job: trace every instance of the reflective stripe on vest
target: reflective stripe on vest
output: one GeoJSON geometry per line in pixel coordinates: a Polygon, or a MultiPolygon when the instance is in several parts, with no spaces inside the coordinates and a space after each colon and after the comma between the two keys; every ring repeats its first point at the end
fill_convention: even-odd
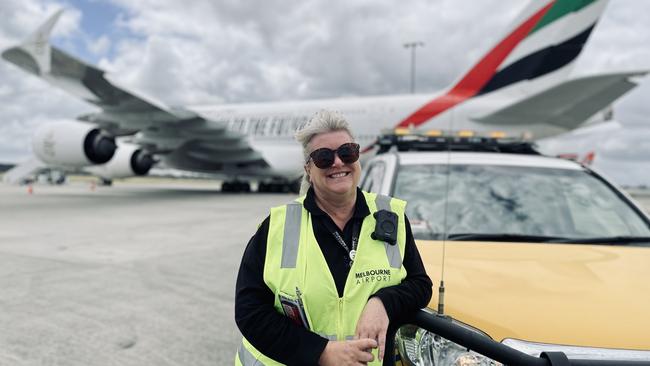
{"type": "Polygon", "coordinates": [[[265,366],[262,362],[257,360],[246,348],[243,343],[242,343],[239,348],[237,353],[239,361],[240,362],[242,366],[265,366]]]}
{"type": "Polygon", "coordinates": [[[281,268],[295,268],[297,258],[299,241],[301,226],[302,204],[297,202],[287,204],[282,249],[282,253],[281,268]]]}
{"type": "MultiPolygon", "coordinates": [[[[398,245],[392,245],[385,242],[384,244],[389,263],[392,268],[401,268],[402,262],[398,245]]],[[[391,197],[383,195],[378,194],[375,201],[378,210],[384,210],[391,211],[390,203],[391,197]]]]}

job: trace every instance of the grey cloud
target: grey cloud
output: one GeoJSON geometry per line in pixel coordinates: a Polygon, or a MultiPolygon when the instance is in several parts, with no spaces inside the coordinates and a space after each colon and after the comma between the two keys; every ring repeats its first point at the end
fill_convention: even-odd
{"type": "MultiPolygon", "coordinates": [[[[415,1],[408,7],[397,7],[391,2],[368,2],[318,1],[294,5],[280,2],[249,3],[213,2],[208,9],[195,2],[188,8],[170,1],[157,3],[158,7],[151,10],[148,3],[119,3],[130,8],[131,18],[122,20],[122,25],[143,35],[162,34],[175,42],[192,44],[194,50],[208,49],[203,54],[208,59],[218,58],[231,64],[221,75],[204,69],[200,73],[222,78],[249,79],[257,86],[245,95],[236,91],[242,83],[226,82],[234,91],[215,89],[227,101],[254,101],[396,93],[408,91],[409,53],[401,46],[405,41],[422,40],[428,45],[418,51],[418,83],[420,91],[433,91],[444,87],[475,61],[503,32],[504,27],[521,7],[504,2],[505,14],[495,17],[484,18],[482,22],[488,30],[499,29],[487,37],[480,27],[464,27],[460,31],[457,25],[471,17],[471,11],[450,1],[440,2],[415,1]],[[302,88],[281,87],[282,93],[276,93],[277,88],[265,82],[263,71],[274,68],[292,70],[287,73],[303,79],[302,88]],[[185,13],[192,22],[179,22],[169,14],[185,13]]],[[[490,12],[490,3],[483,2],[473,5],[477,13],[490,12]]],[[[293,78],[284,83],[296,83],[293,78]]]]}
{"type": "Polygon", "coordinates": [[[0,121],[0,161],[16,161],[25,157],[30,150],[30,140],[34,129],[43,123],[47,123],[53,119],[71,119],[84,112],[92,110],[88,105],[61,91],[52,88],[44,82],[32,76],[24,75],[14,66],[4,63],[0,65],[0,76],[4,82],[0,88],[0,121]]]}
{"type": "Polygon", "coordinates": [[[649,167],[648,162],[643,163],[615,160],[604,158],[600,158],[594,165],[598,172],[620,185],[629,186],[649,185],[650,181],[648,174],[649,167]]]}
{"type": "Polygon", "coordinates": [[[608,136],[600,147],[607,158],[614,160],[619,160],[631,162],[641,162],[645,164],[650,177],[650,128],[628,128],[622,129],[616,136],[608,136]]]}
{"type": "Polygon", "coordinates": [[[627,126],[622,124],[618,126],[599,126],[584,132],[580,131],[571,133],[563,136],[548,139],[539,143],[543,152],[550,154],[570,153],[577,154],[582,158],[589,152],[595,152],[594,167],[603,172],[620,184],[635,185],[642,183],[650,184],[650,126],[641,127],[637,126],[627,126]]]}

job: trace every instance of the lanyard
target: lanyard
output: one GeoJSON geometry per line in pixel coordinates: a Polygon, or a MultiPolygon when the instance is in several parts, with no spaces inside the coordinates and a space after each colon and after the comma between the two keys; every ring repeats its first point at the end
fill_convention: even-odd
{"type": "Polygon", "coordinates": [[[349,247],[342,237],[337,229],[326,219],[324,219],[323,222],[326,227],[331,233],[336,240],[348,253],[350,260],[348,264],[350,268],[354,261],[360,233],[360,223],[357,219],[353,224],[352,243],[351,247],[349,247]]]}

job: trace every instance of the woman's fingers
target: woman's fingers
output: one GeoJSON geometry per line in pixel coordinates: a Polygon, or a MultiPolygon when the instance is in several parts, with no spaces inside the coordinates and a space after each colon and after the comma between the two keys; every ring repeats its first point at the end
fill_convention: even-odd
{"type": "Polygon", "coordinates": [[[378,340],[378,356],[379,360],[383,360],[384,356],[386,339],[386,334],[387,330],[385,329],[379,333],[378,340]]]}
{"type": "Polygon", "coordinates": [[[372,349],[377,348],[377,343],[374,339],[363,338],[354,341],[350,341],[357,350],[356,355],[358,361],[363,362],[370,362],[374,360],[374,357],[370,351],[372,349]]]}

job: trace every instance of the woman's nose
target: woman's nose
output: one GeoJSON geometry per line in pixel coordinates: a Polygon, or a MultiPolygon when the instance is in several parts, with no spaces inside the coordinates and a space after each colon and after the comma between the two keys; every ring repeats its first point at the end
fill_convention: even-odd
{"type": "Polygon", "coordinates": [[[345,165],[344,161],[343,163],[342,161],[337,153],[335,153],[335,158],[332,166],[339,167],[345,165]]]}

